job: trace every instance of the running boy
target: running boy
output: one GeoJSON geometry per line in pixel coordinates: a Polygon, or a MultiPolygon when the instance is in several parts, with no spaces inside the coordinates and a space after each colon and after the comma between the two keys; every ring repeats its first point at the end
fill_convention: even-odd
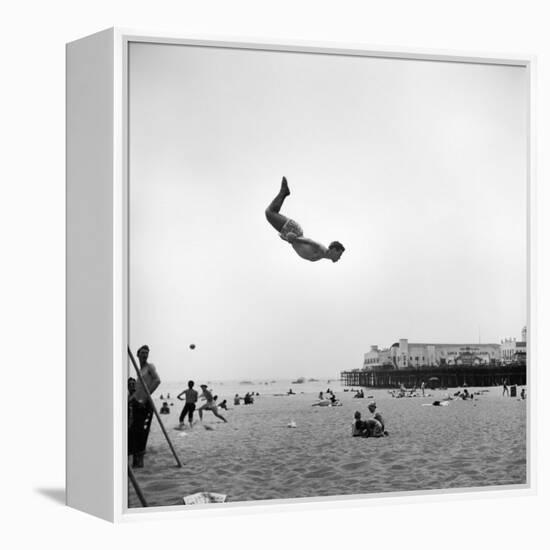
{"type": "Polygon", "coordinates": [[[217,405],[211,392],[207,388],[209,387],[205,384],[201,385],[202,392],[201,398],[206,400],[206,403],[201,406],[198,410],[200,420],[202,421],[203,415],[203,410],[208,410],[212,411],[215,416],[221,419],[225,422],[228,421],[220,414],[219,414],[217,405]]]}

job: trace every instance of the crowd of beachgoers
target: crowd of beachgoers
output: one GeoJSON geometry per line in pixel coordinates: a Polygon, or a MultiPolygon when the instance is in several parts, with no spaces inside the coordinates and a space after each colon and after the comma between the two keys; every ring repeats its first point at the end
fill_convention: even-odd
{"type": "MultiPolygon", "coordinates": [[[[405,388],[387,389],[327,387],[320,382],[292,385],[285,391],[273,392],[271,385],[248,387],[246,393],[230,391],[234,386],[213,383],[155,384],[155,375],[141,362],[142,379],[149,387],[151,398],[140,402],[141,380],[129,379],[129,456],[140,486],[150,505],[179,505],[190,495],[214,493],[227,496],[227,502],[341,495],[521,484],[526,483],[526,388],[502,386],[486,388],[405,388]],[[151,411],[153,405],[157,409],[184,467],[176,468],[163,431],[151,411]]],[[[129,507],[141,506],[134,491],[129,487],[129,507]]],[[[148,365],[145,352],[140,357],[148,365]]]]}

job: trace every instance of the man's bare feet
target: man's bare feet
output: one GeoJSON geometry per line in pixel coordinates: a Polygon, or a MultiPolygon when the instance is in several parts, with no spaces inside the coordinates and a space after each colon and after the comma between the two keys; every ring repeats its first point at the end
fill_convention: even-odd
{"type": "Polygon", "coordinates": [[[283,176],[281,184],[281,190],[285,196],[287,196],[291,194],[289,189],[288,184],[286,177],[283,176]]]}

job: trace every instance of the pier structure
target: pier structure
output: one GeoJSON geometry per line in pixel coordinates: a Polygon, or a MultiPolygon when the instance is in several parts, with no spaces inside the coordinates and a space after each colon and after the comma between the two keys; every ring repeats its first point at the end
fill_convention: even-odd
{"type": "Polygon", "coordinates": [[[504,381],[513,385],[525,385],[527,381],[527,327],[523,327],[520,340],[513,338],[507,338],[498,343],[426,343],[410,342],[405,338],[399,340],[387,348],[381,348],[377,345],[372,345],[364,355],[363,367],[341,372],[341,382],[345,385],[370,387],[395,388],[403,385],[407,387],[420,387],[423,381],[426,387],[490,386],[501,385],[504,381]]]}
{"type": "Polygon", "coordinates": [[[510,385],[525,385],[527,381],[526,367],[524,363],[502,365],[423,367],[408,367],[399,369],[391,366],[372,366],[367,369],[356,369],[340,372],[341,383],[346,386],[358,386],[376,388],[398,388],[402,385],[409,388],[414,387],[420,388],[423,381],[427,388],[469,386],[476,387],[500,385],[505,381],[510,385]]]}

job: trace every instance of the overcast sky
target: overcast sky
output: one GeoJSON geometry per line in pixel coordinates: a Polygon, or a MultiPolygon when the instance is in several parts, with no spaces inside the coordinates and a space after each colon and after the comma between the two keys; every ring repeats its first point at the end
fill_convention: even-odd
{"type": "Polygon", "coordinates": [[[387,347],[400,338],[425,342],[494,343],[506,336],[519,336],[526,319],[526,203],[527,84],[525,69],[513,67],[143,44],[130,45],[130,342],[133,349],[146,342],[163,380],[181,381],[191,376],[202,380],[310,377],[334,377],[343,369],[360,368],[371,343],[387,347]],[[308,262],[298,257],[267,222],[263,211],[278,191],[282,175],[287,176],[292,193],[281,211],[301,223],[306,236],[324,243],[339,239],[347,249],[339,262],[308,262]]]}

